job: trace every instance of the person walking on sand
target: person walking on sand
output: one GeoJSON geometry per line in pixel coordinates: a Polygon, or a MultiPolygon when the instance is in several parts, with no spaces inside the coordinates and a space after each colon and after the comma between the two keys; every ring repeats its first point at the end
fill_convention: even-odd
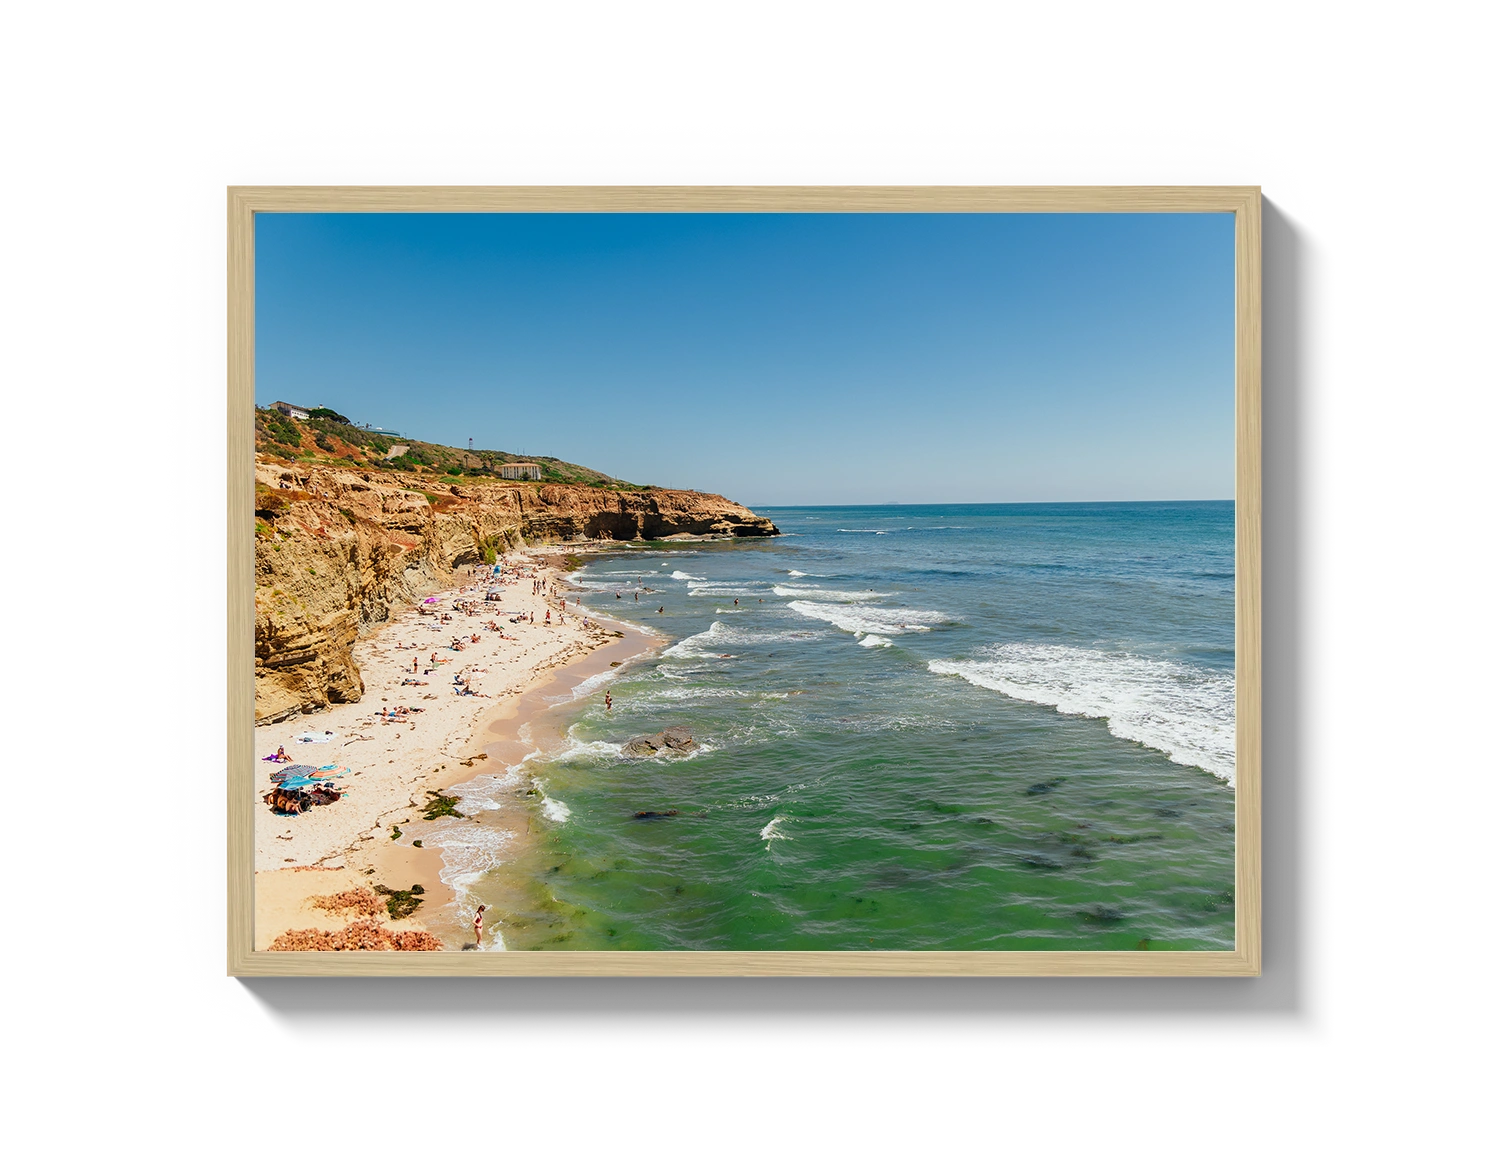
{"type": "Polygon", "coordinates": [[[482,942],[482,936],[481,931],[483,914],[487,908],[484,904],[480,904],[477,909],[474,917],[473,924],[475,935],[475,943],[477,948],[482,942]]]}

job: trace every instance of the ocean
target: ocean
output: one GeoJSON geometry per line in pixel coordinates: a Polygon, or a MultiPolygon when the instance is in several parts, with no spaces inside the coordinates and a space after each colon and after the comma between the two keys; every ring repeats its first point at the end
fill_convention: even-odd
{"type": "Polygon", "coordinates": [[[1234,503],[1208,502],[763,508],[783,537],[711,544],[654,544],[597,558],[572,575],[581,605],[596,614],[650,628],[671,642],[662,652],[589,681],[551,712],[562,746],[536,755],[503,780],[533,801],[540,836],[525,853],[525,873],[511,872],[501,934],[508,949],[1232,949],[1234,944],[1234,503]],[[700,746],[679,758],[624,758],[620,744],[682,724],[700,746]]]}

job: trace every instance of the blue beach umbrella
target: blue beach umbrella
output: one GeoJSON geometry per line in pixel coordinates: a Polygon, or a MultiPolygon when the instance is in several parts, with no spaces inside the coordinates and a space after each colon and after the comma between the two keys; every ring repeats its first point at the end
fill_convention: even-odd
{"type": "MultiPolygon", "coordinates": [[[[287,789],[296,789],[339,778],[349,774],[352,769],[330,765],[315,768],[295,764],[294,768],[302,769],[299,774],[279,781],[279,787],[287,789]]],[[[292,767],[284,770],[284,772],[292,772],[292,767]]]]}

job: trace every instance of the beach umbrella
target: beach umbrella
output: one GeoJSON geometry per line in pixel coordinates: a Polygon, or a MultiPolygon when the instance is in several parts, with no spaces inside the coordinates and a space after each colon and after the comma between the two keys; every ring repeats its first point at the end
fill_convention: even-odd
{"type": "Polygon", "coordinates": [[[313,775],[288,780],[282,783],[278,787],[289,790],[294,790],[325,782],[326,780],[334,778],[334,776],[323,776],[313,775]]]}
{"type": "Polygon", "coordinates": [[[309,776],[320,769],[310,765],[293,764],[272,774],[270,780],[279,784],[289,780],[309,776]]]}
{"type": "Polygon", "coordinates": [[[436,604],[438,599],[435,597],[428,597],[421,603],[427,605],[436,604]]]}

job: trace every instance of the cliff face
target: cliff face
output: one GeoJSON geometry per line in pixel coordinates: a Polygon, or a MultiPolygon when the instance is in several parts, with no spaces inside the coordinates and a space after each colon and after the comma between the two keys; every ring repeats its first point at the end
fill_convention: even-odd
{"type": "Polygon", "coordinates": [[[282,465],[256,461],[256,719],[266,723],[331,703],[358,700],[364,689],[351,652],[356,636],[428,593],[451,582],[453,567],[483,561],[485,551],[584,538],[631,540],[678,536],[776,536],[773,523],[720,496],[660,489],[620,491],[568,485],[476,483],[451,486],[429,478],[393,472],[282,465]]]}

